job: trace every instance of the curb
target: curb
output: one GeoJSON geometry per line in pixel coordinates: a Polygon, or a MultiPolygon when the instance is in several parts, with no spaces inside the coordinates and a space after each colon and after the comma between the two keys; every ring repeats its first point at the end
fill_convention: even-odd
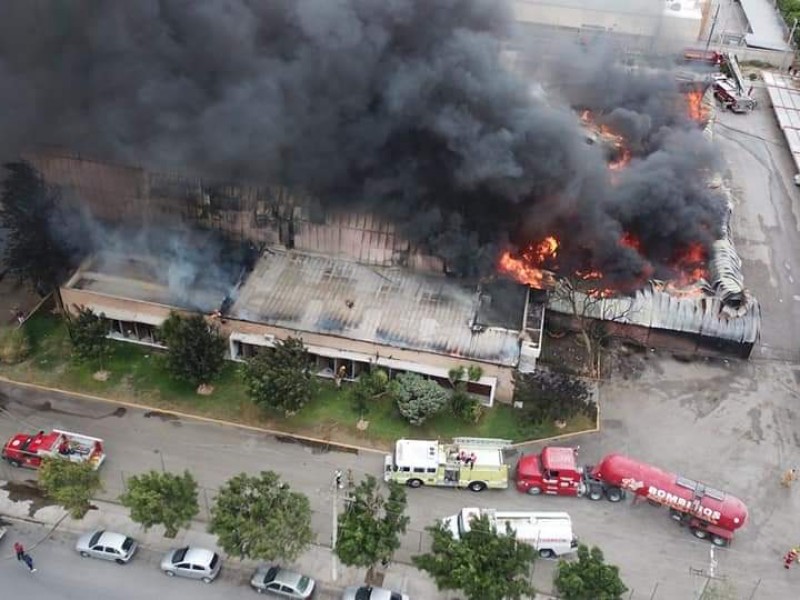
{"type": "MultiPolygon", "coordinates": [[[[99,396],[12,379],[4,375],[0,375],[0,382],[44,392],[54,393],[77,397],[86,400],[153,412],[199,422],[237,428],[271,435],[284,441],[293,441],[325,447],[331,450],[356,454],[360,452],[385,455],[388,451],[370,447],[343,443],[306,436],[280,430],[271,429],[188,413],[181,411],[99,396]]],[[[510,448],[519,448],[526,445],[549,442],[567,439],[581,435],[600,432],[600,403],[598,399],[595,426],[591,429],[552,436],[545,438],[526,440],[510,444],[510,448]]]]}
{"type": "Polygon", "coordinates": [[[104,397],[58,388],[54,388],[33,383],[15,380],[0,374],[0,382],[18,386],[43,392],[54,393],[80,398],[86,400],[121,406],[128,408],[142,410],[210,424],[227,426],[271,435],[277,438],[283,438],[303,443],[311,444],[326,447],[330,449],[357,454],[361,452],[367,453],[386,454],[386,451],[368,447],[342,443],[296,434],[289,432],[248,425],[231,421],[198,415],[160,407],[104,397]]]}

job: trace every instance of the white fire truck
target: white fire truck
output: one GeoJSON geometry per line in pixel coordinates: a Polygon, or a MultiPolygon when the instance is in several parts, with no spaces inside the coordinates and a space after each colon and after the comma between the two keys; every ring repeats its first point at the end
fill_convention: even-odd
{"type": "Polygon", "coordinates": [[[452,443],[443,443],[438,441],[401,439],[397,441],[394,454],[385,456],[384,481],[393,481],[417,488],[423,485],[466,488],[477,493],[486,489],[506,489],[508,485],[508,475],[509,469],[504,456],[504,450],[510,446],[510,441],[497,439],[461,437],[453,439],[452,443]]]}
{"type": "Polygon", "coordinates": [[[503,511],[494,509],[464,508],[458,514],[446,518],[441,521],[456,539],[470,531],[472,521],[482,516],[486,516],[493,529],[499,533],[505,533],[510,527],[518,540],[534,547],[542,558],[553,558],[577,551],[578,539],[574,534],[570,515],[565,512],[503,511]]]}

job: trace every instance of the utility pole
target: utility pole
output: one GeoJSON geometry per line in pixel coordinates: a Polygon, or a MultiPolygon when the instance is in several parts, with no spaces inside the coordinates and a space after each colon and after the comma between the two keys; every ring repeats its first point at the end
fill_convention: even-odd
{"type": "Polygon", "coordinates": [[[334,582],[338,580],[338,559],[335,550],[338,538],[338,492],[342,485],[342,474],[341,470],[337,469],[334,474],[332,496],[332,527],[331,550],[331,575],[334,582]]]}
{"type": "Polygon", "coordinates": [[[690,573],[705,578],[705,582],[697,597],[698,600],[702,600],[705,596],[708,587],[712,581],[725,581],[726,576],[716,576],[716,567],[718,566],[718,562],[715,557],[715,548],[712,546],[709,550],[709,561],[708,570],[690,568],[690,573]]]}
{"type": "Polygon", "coordinates": [[[706,44],[705,50],[708,51],[712,38],[714,30],[715,30],[718,18],[721,7],[721,3],[717,4],[717,8],[711,26],[706,44]]]}

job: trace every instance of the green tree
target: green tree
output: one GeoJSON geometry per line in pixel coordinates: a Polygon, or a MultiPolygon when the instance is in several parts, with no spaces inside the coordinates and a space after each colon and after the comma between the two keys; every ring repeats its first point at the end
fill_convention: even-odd
{"type": "Polygon", "coordinates": [[[88,462],[74,462],[59,458],[44,458],[38,472],[38,480],[39,486],[47,496],[64,507],[75,520],[83,517],[91,506],[90,501],[95,492],[101,489],[99,474],[88,462]]]}
{"type": "Polygon", "coordinates": [[[467,369],[461,366],[448,370],[448,380],[452,388],[453,388],[448,400],[449,409],[452,414],[463,421],[471,423],[477,423],[482,415],[483,410],[479,400],[470,395],[468,391],[468,384],[464,379],[466,376],[469,381],[476,381],[480,379],[482,375],[482,370],[479,366],[471,366],[467,369]]]}
{"type": "Polygon", "coordinates": [[[422,425],[428,417],[441,411],[447,405],[449,393],[434,381],[426,379],[415,373],[408,372],[398,376],[393,383],[393,391],[399,411],[412,425],[422,425]]]}
{"type": "Polygon", "coordinates": [[[412,557],[413,563],[420,569],[430,574],[440,590],[461,590],[469,600],[517,600],[535,593],[528,581],[528,575],[536,554],[533,547],[517,540],[515,534],[509,529],[503,533],[496,532],[486,517],[482,516],[472,521],[470,530],[458,539],[454,538],[448,528],[441,523],[427,528],[432,537],[431,552],[412,557]]]}
{"type": "Polygon", "coordinates": [[[242,473],[228,480],[219,492],[211,512],[210,532],[217,535],[220,546],[230,555],[239,558],[292,562],[310,545],[314,538],[311,526],[311,510],[308,498],[301,493],[291,491],[288,485],[281,482],[277,473],[264,471],[257,477],[242,473]]]}
{"type": "Polygon", "coordinates": [[[68,325],[70,337],[75,354],[79,360],[90,361],[96,361],[102,371],[105,359],[110,349],[108,336],[109,326],[104,314],[97,315],[90,309],[81,306],[77,308],[78,312],[77,316],[70,320],[68,325]]]}
{"type": "Polygon", "coordinates": [[[627,590],[619,575],[618,567],[605,564],[603,553],[598,547],[589,548],[585,545],[581,544],[578,549],[577,556],[578,560],[569,562],[559,561],[558,568],[554,579],[554,583],[559,593],[564,600],[618,600],[627,590]]]}
{"type": "Polygon", "coordinates": [[[357,381],[350,387],[349,392],[353,405],[354,409],[362,416],[368,412],[372,402],[383,395],[389,392],[389,378],[387,372],[381,369],[372,369],[367,372],[362,372],[359,376],[357,381]]]}
{"type": "Polygon", "coordinates": [[[45,183],[41,176],[29,163],[23,161],[4,164],[7,174],[2,185],[2,200],[0,204],[0,224],[9,230],[3,261],[21,280],[30,282],[42,296],[55,288],[70,263],[68,248],[54,236],[53,220],[57,219],[58,189],[45,183]]]}
{"type": "Polygon", "coordinates": [[[310,370],[311,360],[302,341],[298,338],[290,337],[276,343],[275,348],[263,348],[245,364],[243,371],[243,376],[250,398],[261,407],[283,410],[287,415],[296,412],[308,402],[316,391],[316,380],[310,370]]]}
{"type": "Polygon", "coordinates": [[[372,582],[374,567],[380,562],[389,562],[400,545],[400,534],[405,533],[409,518],[404,514],[407,505],[406,492],[402,486],[392,481],[389,485],[389,496],[385,500],[378,488],[377,480],[369,474],[353,491],[346,509],[338,518],[338,537],[334,551],[345,565],[368,568],[366,580],[372,582]]]}
{"type": "Polygon", "coordinates": [[[596,418],[597,407],[592,395],[592,390],[584,380],[567,374],[548,370],[538,369],[531,374],[515,374],[515,384],[514,401],[523,403],[524,418],[535,425],[558,420],[564,421],[582,414],[592,419],[596,418]]]}
{"type": "Polygon", "coordinates": [[[217,376],[223,367],[226,342],[220,335],[217,327],[208,323],[201,314],[184,317],[173,311],[161,327],[161,336],[167,347],[167,365],[170,372],[176,377],[194,385],[207,384],[217,376]]]}
{"type": "Polygon", "coordinates": [[[181,527],[186,527],[199,512],[197,482],[188,470],[181,475],[155,471],[128,478],[126,492],[120,496],[120,502],[130,510],[131,520],[140,524],[147,530],[158,523],[165,526],[165,537],[174,538],[181,527]]]}

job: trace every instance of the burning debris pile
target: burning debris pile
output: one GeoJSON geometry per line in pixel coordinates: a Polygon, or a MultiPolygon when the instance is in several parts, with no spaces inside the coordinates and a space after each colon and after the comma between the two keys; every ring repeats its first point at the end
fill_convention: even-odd
{"type": "MultiPolygon", "coordinates": [[[[632,229],[624,229],[616,244],[626,252],[636,254],[642,262],[641,271],[629,280],[606,282],[607,278],[600,266],[592,263],[591,255],[587,252],[583,263],[574,264],[565,271],[559,267],[558,257],[563,245],[560,237],[550,234],[541,239],[530,242],[517,252],[505,251],[498,261],[498,268],[520,282],[538,289],[552,289],[558,286],[558,276],[572,279],[571,285],[591,296],[598,298],[629,294],[648,285],[677,296],[699,296],[712,292],[709,268],[713,253],[719,246],[719,241],[709,241],[708,237],[702,236],[695,240],[687,240],[661,255],[654,265],[639,233],[632,229]]],[[[646,138],[633,135],[631,141],[622,132],[631,130],[624,121],[636,118],[628,110],[617,107],[602,113],[586,109],[580,111],[580,121],[585,130],[587,144],[599,147],[606,161],[609,182],[612,188],[618,185],[632,161],[647,161],[650,152],[646,138]]],[[[706,101],[708,86],[679,86],[680,92],[674,99],[686,118],[682,121],[676,116],[672,123],[661,125],[663,135],[663,128],[672,127],[687,131],[696,130],[707,127],[711,117],[711,109],[706,101]]],[[[724,203],[711,181],[713,168],[710,164],[693,174],[698,181],[705,181],[709,197],[715,197],[714,203],[724,203]]],[[[712,231],[711,223],[704,225],[707,234],[712,231]]]]}

